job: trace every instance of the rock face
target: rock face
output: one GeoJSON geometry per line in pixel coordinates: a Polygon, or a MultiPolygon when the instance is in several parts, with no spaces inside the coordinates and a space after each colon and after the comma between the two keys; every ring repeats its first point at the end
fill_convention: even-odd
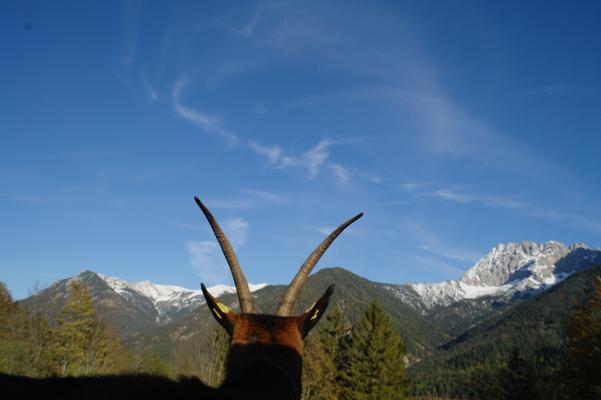
{"type": "Polygon", "coordinates": [[[499,297],[506,301],[515,298],[528,297],[561,281],[574,272],[601,263],[601,251],[588,248],[582,244],[575,244],[568,246],[558,242],[536,243],[529,240],[518,243],[500,244],[496,246],[463,275],[461,279],[435,283],[399,285],[390,285],[389,289],[394,291],[398,297],[424,314],[436,307],[445,307],[462,300],[484,297],[499,297]]]}

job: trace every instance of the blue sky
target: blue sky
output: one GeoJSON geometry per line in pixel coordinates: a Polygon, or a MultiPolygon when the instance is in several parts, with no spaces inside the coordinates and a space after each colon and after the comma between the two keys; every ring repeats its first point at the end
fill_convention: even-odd
{"type": "Polygon", "coordinates": [[[18,298],[52,281],[89,269],[130,280],[147,280],[196,288],[201,280],[209,284],[231,282],[207,224],[192,199],[195,194],[205,201],[230,235],[250,282],[287,283],[324,233],[359,211],[366,215],[337,240],[318,266],[343,266],[372,280],[389,282],[434,281],[457,278],[498,242],[529,240],[601,245],[599,149],[601,145],[601,5],[597,2],[378,2],[9,2],[0,3],[0,141],[0,277],[18,298]]]}

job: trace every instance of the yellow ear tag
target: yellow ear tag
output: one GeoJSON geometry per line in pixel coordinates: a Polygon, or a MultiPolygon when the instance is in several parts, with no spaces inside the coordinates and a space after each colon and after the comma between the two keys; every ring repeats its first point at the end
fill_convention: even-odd
{"type": "Polygon", "coordinates": [[[310,319],[311,320],[313,320],[317,318],[319,313],[319,309],[315,310],[315,311],[313,315],[310,319]]]}
{"type": "Polygon", "coordinates": [[[314,302],[310,307],[305,310],[305,313],[307,313],[315,306],[316,302],[314,302]]]}
{"type": "Polygon", "coordinates": [[[218,308],[224,313],[229,313],[230,311],[230,309],[225,305],[221,303],[217,303],[218,308]]]}
{"type": "Polygon", "coordinates": [[[222,319],[221,313],[227,314],[230,311],[228,307],[221,303],[217,303],[217,306],[218,308],[221,312],[214,308],[213,309],[214,314],[220,319],[222,319]]]}

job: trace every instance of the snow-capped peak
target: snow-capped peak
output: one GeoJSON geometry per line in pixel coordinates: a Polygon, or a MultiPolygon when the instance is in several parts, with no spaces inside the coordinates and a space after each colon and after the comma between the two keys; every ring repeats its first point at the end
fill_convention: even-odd
{"type": "MultiPolygon", "coordinates": [[[[97,275],[103,279],[109,286],[119,294],[123,294],[133,290],[139,294],[150,299],[155,303],[173,300],[178,298],[189,297],[202,296],[202,290],[194,290],[174,285],[155,284],[147,280],[135,282],[129,282],[119,278],[106,276],[98,273],[97,275]]],[[[226,293],[235,293],[237,288],[222,284],[218,284],[207,288],[212,295],[217,297],[226,293]]],[[[254,284],[250,283],[249,286],[251,293],[268,285],[266,283],[254,284]]]]}
{"type": "MultiPolygon", "coordinates": [[[[188,289],[183,287],[172,285],[155,284],[147,280],[135,282],[129,282],[119,278],[111,277],[101,274],[96,274],[102,279],[119,295],[129,301],[145,308],[151,307],[156,311],[157,317],[157,322],[166,322],[172,319],[171,317],[177,314],[183,310],[190,310],[205,302],[201,289],[196,290],[188,289]]],[[[235,293],[237,288],[221,284],[207,288],[212,295],[217,297],[227,293],[235,293]]],[[[253,292],[267,286],[266,282],[258,284],[249,284],[250,291],[253,292]]]]}
{"type": "Polygon", "coordinates": [[[390,286],[389,288],[405,301],[423,312],[436,306],[446,306],[463,299],[472,299],[484,296],[518,296],[546,289],[568,277],[571,273],[590,266],[601,261],[601,251],[590,249],[586,245],[578,243],[568,246],[556,241],[549,241],[545,243],[536,243],[529,240],[518,243],[503,243],[496,246],[465,273],[461,279],[435,283],[421,283],[402,286],[390,286]]]}

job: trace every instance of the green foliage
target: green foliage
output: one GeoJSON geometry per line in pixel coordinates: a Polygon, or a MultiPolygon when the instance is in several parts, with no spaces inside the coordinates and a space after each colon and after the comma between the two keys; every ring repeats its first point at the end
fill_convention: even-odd
{"type": "Polygon", "coordinates": [[[601,399],[601,276],[597,276],[593,291],[588,300],[585,304],[575,306],[569,320],[567,345],[568,355],[562,367],[561,374],[562,381],[561,390],[562,398],[569,399],[601,399]]]}
{"type": "Polygon", "coordinates": [[[230,339],[227,333],[220,327],[214,330],[213,338],[211,349],[211,360],[207,383],[217,388],[221,384],[225,377],[225,368],[226,360],[230,347],[230,339]]]}
{"type": "Polygon", "coordinates": [[[49,368],[49,356],[47,347],[50,336],[50,329],[47,322],[41,315],[31,313],[25,308],[20,306],[13,302],[9,292],[4,284],[0,282],[0,372],[25,375],[42,376],[48,374],[49,368]]]}
{"type": "MultiPolygon", "coordinates": [[[[309,282],[299,307],[304,307],[322,293],[326,282],[336,281],[339,289],[327,315],[305,341],[302,398],[319,400],[352,399],[406,398],[409,375],[411,396],[423,399],[481,399],[494,400],[517,399],[570,399],[601,399],[601,298],[601,265],[575,274],[546,292],[496,313],[435,350],[430,346],[440,334],[434,331],[427,340],[415,339],[431,325],[416,320],[399,330],[406,318],[414,318],[403,309],[394,311],[393,298],[375,284],[338,269],[321,271],[324,276],[309,282]],[[406,355],[401,333],[416,351],[406,355]],[[365,304],[365,298],[377,299],[378,304],[365,304]],[[409,359],[410,368],[403,370],[409,359]]],[[[169,376],[194,375],[217,387],[223,378],[223,367],[229,344],[228,336],[201,309],[189,323],[160,327],[162,334],[143,336],[128,352],[98,319],[89,290],[75,279],[70,286],[69,296],[58,299],[59,311],[44,315],[32,313],[23,305],[13,302],[6,287],[0,283],[0,372],[34,376],[135,372],[169,376]]],[[[267,288],[271,294],[262,299],[278,298],[278,288],[267,288]]],[[[231,306],[236,304],[235,296],[225,295],[223,300],[231,306]]],[[[261,303],[259,308],[268,309],[268,303],[261,303]]]]}
{"type": "Polygon", "coordinates": [[[136,349],[133,353],[127,369],[130,372],[160,376],[172,376],[172,366],[163,358],[159,352],[149,347],[141,349],[136,349]]]}
{"type": "Polygon", "coordinates": [[[404,374],[404,362],[405,350],[401,337],[390,316],[385,313],[377,303],[372,303],[365,312],[364,316],[353,329],[352,336],[344,342],[339,359],[341,394],[342,399],[372,400],[381,399],[405,399],[407,384],[404,374]]]}
{"type": "Polygon", "coordinates": [[[346,319],[340,307],[334,307],[321,322],[317,331],[309,335],[305,342],[305,353],[303,369],[303,399],[328,400],[334,400],[338,399],[339,391],[337,384],[339,355],[341,346],[346,337],[349,333],[350,328],[350,324],[346,319]]]}
{"type": "Polygon", "coordinates": [[[96,319],[91,296],[85,284],[78,280],[72,280],[69,289],[69,297],[56,317],[56,326],[52,328],[52,336],[49,349],[55,374],[59,376],[96,374],[113,371],[118,363],[118,355],[122,350],[120,342],[109,334],[104,325],[96,319]]]}
{"type": "Polygon", "coordinates": [[[581,304],[592,291],[595,277],[601,273],[601,265],[574,274],[563,282],[535,297],[520,303],[501,314],[482,322],[446,344],[430,357],[410,367],[407,372],[411,382],[410,393],[414,396],[435,396],[455,398],[494,398],[475,394],[484,391],[483,387],[489,386],[503,378],[501,372],[508,364],[516,349],[532,370],[532,384],[537,386],[538,398],[554,398],[557,391],[557,374],[566,352],[566,326],[574,303],[581,304]]]}

